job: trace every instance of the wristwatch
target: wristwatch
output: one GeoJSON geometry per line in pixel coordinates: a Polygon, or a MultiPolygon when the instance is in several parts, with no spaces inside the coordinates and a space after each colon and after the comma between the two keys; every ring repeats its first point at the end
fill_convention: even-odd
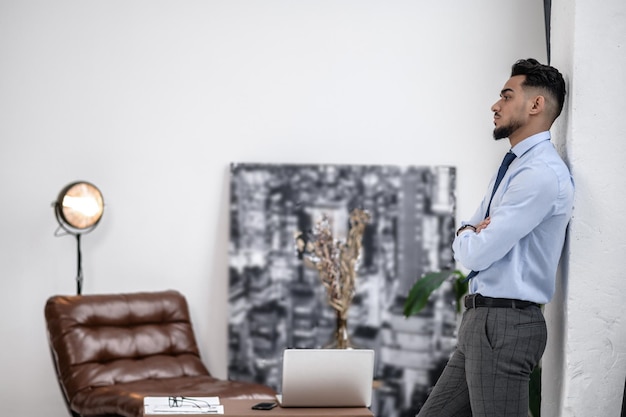
{"type": "Polygon", "coordinates": [[[457,237],[463,230],[468,229],[472,229],[475,233],[476,231],[476,227],[470,224],[467,224],[462,226],[457,230],[456,235],[457,237]]]}

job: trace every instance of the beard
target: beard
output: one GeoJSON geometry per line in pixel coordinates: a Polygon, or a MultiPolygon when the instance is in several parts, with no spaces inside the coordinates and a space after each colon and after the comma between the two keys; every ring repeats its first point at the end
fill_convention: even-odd
{"type": "Polygon", "coordinates": [[[493,134],[494,140],[498,140],[502,139],[507,138],[511,135],[522,126],[522,123],[516,120],[512,120],[508,125],[494,128],[493,134]]]}

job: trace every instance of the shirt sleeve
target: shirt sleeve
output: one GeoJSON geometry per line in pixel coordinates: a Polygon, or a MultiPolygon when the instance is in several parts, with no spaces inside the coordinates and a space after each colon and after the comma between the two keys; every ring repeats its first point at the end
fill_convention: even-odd
{"type": "Polygon", "coordinates": [[[529,233],[551,213],[558,195],[558,183],[555,173],[548,167],[543,165],[526,167],[514,173],[507,183],[501,200],[497,203],[493,200],[490,215],[491,220],[489,226],[478,233],[463,233],[456,237],[453,243],[455,259],[468,268],[478,271],[484,270],[505,256],[519,240],[529,233]]]}

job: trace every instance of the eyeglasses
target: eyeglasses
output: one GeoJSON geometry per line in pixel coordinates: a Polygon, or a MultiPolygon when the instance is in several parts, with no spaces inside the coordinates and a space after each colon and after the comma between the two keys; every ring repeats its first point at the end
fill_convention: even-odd
{"type": "Polygon", "coordinates": [[[206,408],[211,408],[212,406],[207,401],[181,396],[169,396],[168,399],[168,404],[170,408],[181,407],[186,404],[199,408],[205,407],[206,408]]]}

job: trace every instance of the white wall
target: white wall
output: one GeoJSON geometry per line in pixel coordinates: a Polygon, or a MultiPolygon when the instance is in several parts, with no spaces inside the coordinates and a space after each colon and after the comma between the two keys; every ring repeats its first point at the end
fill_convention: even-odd
{"type": "Polygon", "coordinates": [[[567,279],[562,281],[559,296],[548,307],[547,315],[551,320],[551,328],[560,329],[560,333],[554,332],[543,362],[545,367],[542,415],[560,417],[619,416],[626,375],[626,325],[623,308],[624,284],[624,257],[626,253],[626,224],[623,219],[626,184],[626,140],[626,76],[626,2],[619,0],[604,1],[601,8],[594,0],[557,0],[553,3],[552,36],[553,64],[566,72],[570,91],[566,114],[559,128],[558,140],[565,149],[577,185],[574,214],[570,227],[570,247],[567,279]]]}
{"type": "Polygon", "coordinates": [[[50,204],[64,185],[78,179],[93,181],[104,193],[107,208],[99,228],[83,238],[84,294],[177,288],[187,296],[204,360],[216,376],[226,377],[228,170],[229,162],[325,163],[457,165],[458,169],[458,218],[470,216],[508,145],[491,140],[491,107],[515,59],[533,56],[545,61],[542,1],[515,0],[504,4],[497,0],[420,2],[407,0],[363,1],[216,0],[212,1],[115,0],[95,2],[75,0],[0,0],[0,251],[0,332],[3,341],[0,358],[0,403],[8,416],[66,416],[46,344],[43,307],[48,296],[75,292],[75,241],[70,237],[54,238],[56,225],[50,204]]]}

